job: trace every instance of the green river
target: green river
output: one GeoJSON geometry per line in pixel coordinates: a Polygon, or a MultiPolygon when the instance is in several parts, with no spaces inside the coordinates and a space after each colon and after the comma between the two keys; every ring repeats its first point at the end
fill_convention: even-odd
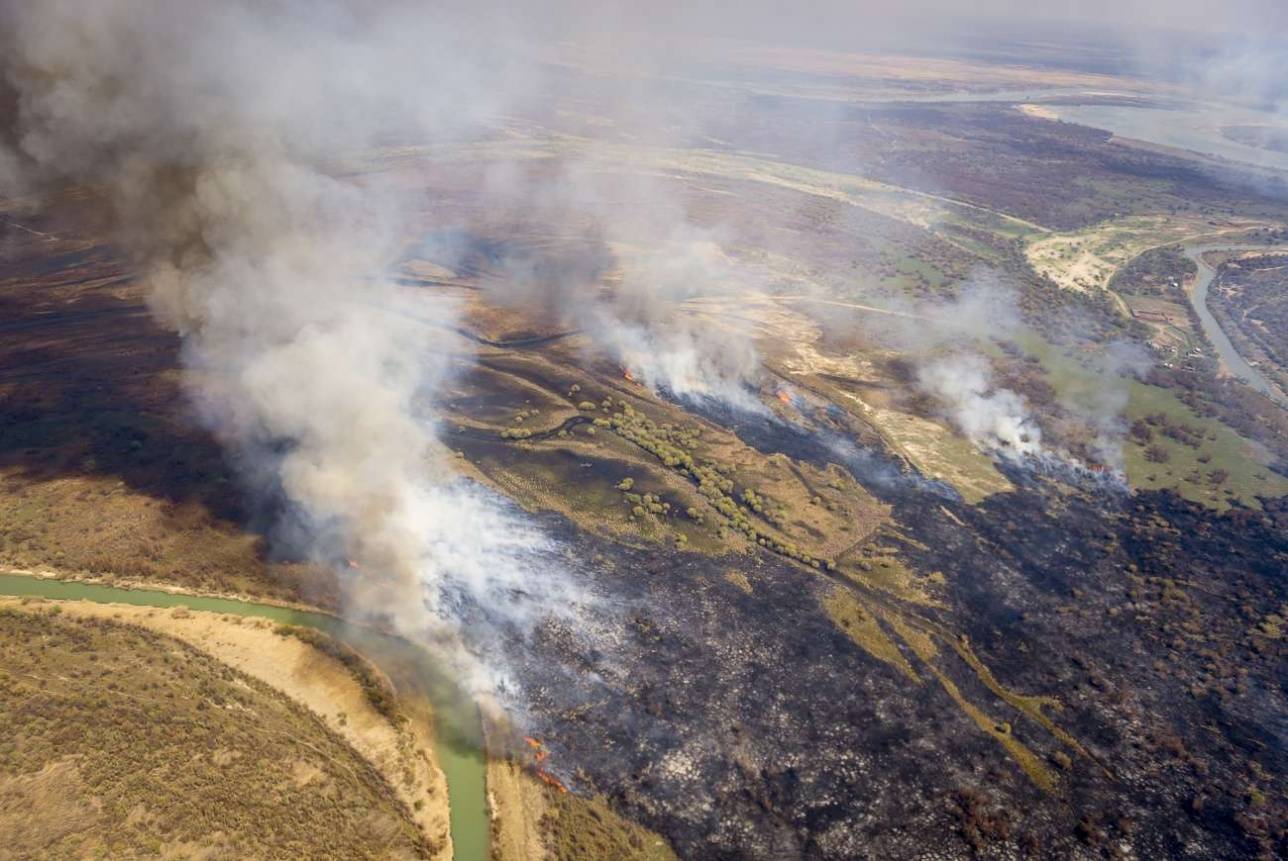
{"type": "Polygon", "coordinates": [[[482,752],[481,730],[476,707],[443,674],[436,672],[426,651],[407,641],[349,624],[334,616],[238,600],[177,594],[156,590],[135,589],[0,573],[0,595],[40,597],[61,600],[82,600],[163,608],[182,606],[194,610],[268,619],[280,623],[318,628],[360,652],[389,676],[401,694],[427,698],[433,706],[435,722],[435,753],[447,780],[450,803],[450,827],[455,859],[474,861],[489,858],[490,831],[485,795],[485,762],[482,752]]]}

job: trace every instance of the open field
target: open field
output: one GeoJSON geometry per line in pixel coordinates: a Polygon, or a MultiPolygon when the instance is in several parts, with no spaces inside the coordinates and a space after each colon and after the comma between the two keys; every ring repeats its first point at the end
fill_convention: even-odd
{"type": "MultiPolygon", "coordinates": [[[[397,712],[381,708],[366,692],[364,679],[320,648],[278,626],[263,621],[183,609],[165,610],[83,602],[60,602],[54,605],[71,618],[100,619],[129,623],[185,642],[220,662],[261,681],[307,709],[377,771],[419,829],[427,845],[441,848],[444,857],[451,852],[447,829],[447,795],[444,778],[435,761],[423,720],[405,722],[397,712]]],[[[389,689],[388,701],[395,699],[388,681],[380,677],[375,684],[389,689]]],[[[319,645],[328,645],[326,635],[318,633],[319,645]]]]}
{"type": "Polygon", "coordinates": [[[1185,498],[1222,510],[1234,502],[1255,508],[1260,507],[1260,498],[1275,498],[1288,494],[1288,478],[1268,468],[1271,456],[1254,442],[1244,439],[1222,423],[1196,414],[1168,391],[1142,384],[1133,384],[1125,418],[1139,432],[1130,434],[1124,448],[1127,475],[1133,487],[1144,489],[1172,489],[1185,498]]]}

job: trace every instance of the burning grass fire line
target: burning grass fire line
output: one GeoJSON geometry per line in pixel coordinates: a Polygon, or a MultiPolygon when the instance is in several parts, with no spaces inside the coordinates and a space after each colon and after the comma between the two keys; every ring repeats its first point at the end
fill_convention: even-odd
{"type": "Polygon", "coordinates": [[[550,755],[549,751],[541,741],[530,736],[524,736],[523,740],[531,751],[531,761],[527,766],[528,770],[541,781],[563,794],[569,793],[566,785],[541,765],[548,760],[550,755]]]}

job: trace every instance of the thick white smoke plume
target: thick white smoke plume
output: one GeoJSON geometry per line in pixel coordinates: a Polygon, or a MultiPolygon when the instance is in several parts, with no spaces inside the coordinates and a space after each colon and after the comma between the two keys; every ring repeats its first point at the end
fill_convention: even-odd
{"type": "Polygon", "coordinates": [[[989,272],[976,272],[952,301],[903,305],[902,315],[883,322],[882,339],[904,352],[913,364],[913,378],[918,388],[932,397],[939,412],[980,448],[1009,459],[1024,458],[1039,461],[1050,467],[1080,469],[1079,458],[1058,443],[1065,431],[1080,440],[1084,456],[1118,474],[1123,468],[1122,448],[1126,429],[1123,415],[1128,399],[1130,378],[1147,368],[1150,360],[1141,348],[1119,341],[1105,345],[1080,336],[1077,315],[1068,314],[1062,334],[1078,357],[1052,357],[1061,363],[1062,392],[1057,402],[1036,406],[1021,392],[1007,386],[996,373],[993,358],[998,344],[1024,338],[1025,326],[1018,315],[1018,295],[989,272]],[[1043,435],[1038,409],[1043,420],[1059,423],[1056,433],[1043,435]],[[1095,344],[1094,353],[1075,348],[1095,344]]]}
{"type": "Polygon", "coordinates": [[[943,404],[948,416],[975,445],[1008,457],[1041,455],[1044,451],[1039,426],[1027,400],[1021,394],[996,384],[991,361],[978,351],[986,341],[1014,335],[1019,329],[1018,297],[993,276],[980,272],[971,279],[953,302],[923,307],[918,316],[923,320],[913,341],[922,355],[917,374],[919,384],[943,404]],[[949,351],[947,355],[937,355],[943,348],[949,351]]]}
{"type": "MultiPolygon", "coordinates": [[[[351,613],[391,620],[403,634],[461,645],[460,613],[481,607],[507,631],[542,611],[543,599],[564,588],[549,540],[486,492],[457,478],[435,435],[434,396],[459,346],[416,320],[450,320],[455,310],[441,299],[402,295],[380,275],[400,251],[399,200],[375,181],[341,177],[328,164],[407,130],[431,138],[463,133],[491,104],[491,94],[518,91],[498,82],[487,57],[452,49],[469,35],[409,6],[385,4],[366,14],[349,14],[335,4],[283,2],[172,3],[155,0],[50,1],[3,6],[4,96],[14,107],[3,131],[4,191],[68,183],[87,186],[105,198],[113,212],[117,239],[149,282],[156,316],[182,334],[186,371],[198,410],[256,484],[275,484],[316,558],[344,570],[351,613]]],[[[495,668],[464,656],[488,647],[484,637],[455,652],[482,691],[496,683],[495,668]]]]}
{"type": "Polygon", "coordinates": [[[714,328],[710,321],[684,312],[683,303],[690,299],[719,296],[721,292],[747,288],[745,282],[738,283],[739,272],[714,241],[683,236],[660,244],[657,248],[628,259],[617,292],[611,301],[599,303],[580,312],[582,325],[627,371],[650,388],[681,398],[713,399],[748,411],[762,408],[748,388],[760,366],[750,335],[730,328],[714,328]]]}
{"type": "Polygon", "coordinates": [[[993,274],[977,271],[952,301],[910,304],[899,309],[902,314],[883,323],[882,339],[906,353],[913,363],[917,387],[933,397],[938,408],[965,436],[982,449],[1008,457],[1044,455],[1041,430],[1026,397],[997,383],[991,361],[983,350],[992,341],[1013,336],[1021,329],[1016,293],[1002,285],[993,274]]]}
{"type": "Polygon", "coordinates": [[[997,387],[992,378],[992,369],[986,358],[977,354],[963,353],[930,361],[918,369],[919,384],[947,406],[949,416],[967,437],[979,446],[1008,455],[1036,455],[1042,452],[1041,431],[1032,417],[1028,404],[1022,396],[1008,389],[997,387]]]}
{"type": "MultiPolygon", "coordinates": [[[[639,382],[660,393],[682,398],[712,399],[750,410],[760,405],[750,390],[761,365],[749,334],[700,312],[702,301],[733,297],[753,287],[760,276],[726,253],[734,238],[719,226],[698,224],[686,204],[685,184],[633,159],[629,149],[593,146],[557,148],[548,171],[535,176],[520,175],[508,162],[498,165],[480,191],[484,212],[516,212],[544,240],[550,226],[585,225],[585,236],[578,236],[571,250],[521,249],[503,263],[505,277],[490,285],[489,300],[521,308],[582,332],[599,352],[608,356],[639,382]]],[[[655,93],[643,100],[656,104],[660,99],[655,93]]]]}

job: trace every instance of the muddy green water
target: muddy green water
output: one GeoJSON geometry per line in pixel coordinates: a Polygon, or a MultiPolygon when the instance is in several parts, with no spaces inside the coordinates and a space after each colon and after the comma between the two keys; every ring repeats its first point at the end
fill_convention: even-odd
{"type": "Polygon", "coordinates": [[[447,782],[450,801],[450,826],[455,858],[461,861],[481,861],[489,856],[490,831],[485,798],[485,762],[482,752],[481,730],[476,708],[445,676],[436,671],[427,652],[407,641],[348,624],[333,616],[238,600],[174,594],[156,590],[132,589],[0,573],[0,595],[41,597],[58,600],[79,600],[163,608],[183,606],[193,610],[252,617],[319,629],[352,647],[377,665],[394,683],[401,694],[427,698],[434,708],[435,752],[447,782]]]}

